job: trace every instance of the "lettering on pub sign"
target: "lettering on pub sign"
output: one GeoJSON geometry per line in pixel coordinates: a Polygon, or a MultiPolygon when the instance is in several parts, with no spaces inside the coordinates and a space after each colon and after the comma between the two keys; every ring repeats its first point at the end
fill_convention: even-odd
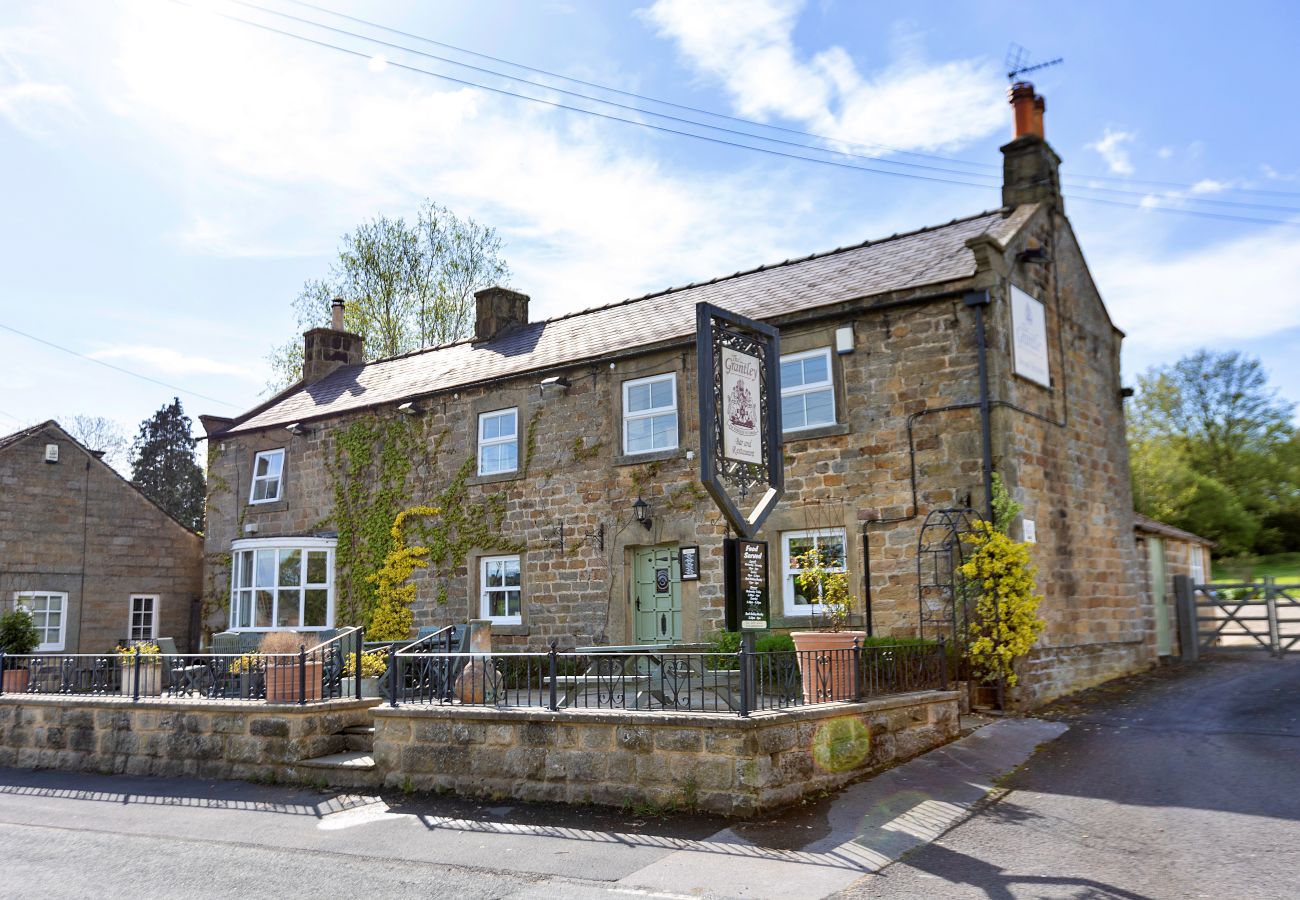
{"type": "Polygon", "coordinates": [[[725,626],[728,631],[759,631],[769,629],[769,617],[768,542],[743,539],[727,539],[724,543],[724,558],[727,566],[725,626]]]}

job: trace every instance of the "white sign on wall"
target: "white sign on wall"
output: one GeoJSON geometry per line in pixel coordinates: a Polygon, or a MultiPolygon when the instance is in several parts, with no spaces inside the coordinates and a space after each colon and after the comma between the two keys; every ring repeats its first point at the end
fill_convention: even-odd
{"type": "Polygon", "coordinates": [[[1047,344],[1045,309],[1042,303],[1016,287],[1011,286],[1011,298],[1014,369],[1015,373],[1046,387],[1051,386],[1047,344]]]}
{"type": "Polygon", "coordinates": [[[1034,520],[1028,519],[1023,519],[1022,524],[1023,540],[1027,543],[1036,543],[1036,524],[1034,520]]]}
{"type": "Polygon", "coordinates": [[[723,451],[725,457],[740,462],[762,464],[763,411],[761,407],[760,362],[757,357],[724,347],[721,352],[722,385],[723,451]]]}

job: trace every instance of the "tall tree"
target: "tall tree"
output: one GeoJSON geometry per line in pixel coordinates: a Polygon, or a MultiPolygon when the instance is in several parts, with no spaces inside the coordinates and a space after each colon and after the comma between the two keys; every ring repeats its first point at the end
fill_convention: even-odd
{"type": "MultiPolygon", "coordinates": [[[[364,223],[342,238],[338,257],[325,278],[306,282],[294,305],[300,332],[329,323],[331,299],[341,296],[346,302],[344,327],[364,337],[367,360],[382,358],[467,337],[473,329],[473,293],[479,289],[504,282],[510,271],[501,254],[502,241],[493,228],[463,218],[426,199],[413,222],[381,216],[364,223]]],[[[274,372],[271,390],[284,388],[301,378],[301,339],[295,338],[274,348],[269,358],[274,372]]]]}
{"type": "Polygon", "coordinates": [[[128,462],[128,454],[131,444],[124,431],[116,421],[103,417],[78,414],[60,423],[69,434],[90,450],[101,451],[103,460],[114,468],[123,471],[128,462]]]}
{"type": "MultiPolygon", "coordinates": [[[[1156,367],[1141,375],[1128,426],[1135,504],[1139,511],[1215,539],[1227,554],[1267,548],[1258,545],[1266,519],[1280,509],[1300,508],[1300,484],[1296,480],[1294,429],[1291,418],[1295,405],[1279,399],[1259,361],[1236,352],[1218,353],[1202,350],[1166,367],[1156,367]]],[[[1285,525],[1270,532],[1270,542],[1285,541],[1285,525]]]]}
{"type": "Polygon", "coordinates": [[[132,481],[142,492],[179,521],[196,530],[202,530],[204,520],[205,478],[195,456],[196,441],[191,434],[191,419],[184,414],[179,398],[174,398],[173,403],[163,407],[141,425],[132,450],[132,481]]]}

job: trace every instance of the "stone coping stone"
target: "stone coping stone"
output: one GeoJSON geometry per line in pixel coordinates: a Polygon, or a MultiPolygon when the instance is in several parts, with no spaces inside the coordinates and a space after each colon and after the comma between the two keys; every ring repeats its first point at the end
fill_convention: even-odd
{"type": "Polygon", "coordinates": [[[381,718],[414,718],[572,723],[661,725],[687,727],[760,728],[766,726],[860,713],[864,714],[899,708],[958,700],[960,692],[932,690],[893,695],[859,702],[840,701],[803,706],[782,710],[766,710],[743,717],[736,713],[590,709],[565,709],[553,711],[545,707],[490,707],[448,704],[429,705],[377,706],[371,710],[372,715],[381,718]]]}
{"type": "Polygon", "coordinates": [[[22,694],[0,694],[0,704],[11,705],[97,707],[128,710],[143,709],[158,709],[188,711],[253,712],[273,713],[278,715],[291,714],[315,714],[367,708],[384,702],[373,698],[361,699],[335,699],[299,705],[295,702],[270,702],[258,700],[194,700],[183,698],[166,698],[152,697],[133,702],[129,697],[89,695],[22,694]]]}

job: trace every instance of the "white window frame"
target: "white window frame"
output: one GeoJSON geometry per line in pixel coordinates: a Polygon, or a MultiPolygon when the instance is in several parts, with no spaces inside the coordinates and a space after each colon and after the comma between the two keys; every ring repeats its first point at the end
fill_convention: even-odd
{"type": "Polygon", "coordinates": [[[1199,544],[1192,542],[1189,546],[1189,575],[1193,583],[1197,585],[1207,583],[1205,576],[1204,548],[1199,544]]]}
{"type": "MultiPolygon", "coordinates": [[[[335,627],[336,604],[335,581],[335,556],[336,540],[331,538],[259,538],[237,540],[232,543],[232,551],[228,622],[231,630],[255,632],[296,631],[313,631],[335,627]],[[301,591],[298,625],[279,626],[275,624],[279,616],[279,551],[300,550],[303,554],[298,586],[283,586],[283,591],[301,591]],[[251,606],[249,610],[255,610],[257,590],[268,590],[272,592],[271,624],[241,624],[238,619],[240,593],[246,593],[251,606]],[[302,625],[302,617],[305,612],[306,591],[310,590],[326,590],[326,615],[324,624],[302,625]],[[256,584],[256,551],[275,552],[275,584],[264,586],[256,584]],[[308,582],[307,551],[324,551],[326,555],[325,582],[308,582]],[[253,576],[248,587],[240,586],[240,553],[253,551],[253,576]]],[[[257,621],[250,611],[250,622],[257,621]]]]}
{"type": "Polygon", "coordinates": [[[824,528],[782,532],[779,537],[782,556],[783,604],[785,617],[798,618],[826,615],[824,604],[814,603],[804,605],[796,604],[795,599],[797,595],[794,577],[798,571],[791,566],[790,542],[794,539],[805,538],[813,538],[815,546],[821,546],[818,542],[821,538],[838,537],[844,549],[844,557],[843,566],[826,568],[828,572],[848,572],[849,548],[847,538],[847,529],[843,527],[824,528]]]}
{"type": "Polygon", "coordinates": [[[129,595],[128,606],[128,616],[127,639],[129,643],[140,640],[155,640],[158,636],[159,602],[159,595],[155,594],[134,593],[129,595]],[[135,631],[136,600],[150,600],[150,627],[148,633],[136,636],[135,631]]]}
{"type": "MultiPolygon", "coordinates": [[[[14,610],[21,609],[27,610],[35,620],[35,614],[29,605],[23,602],[24,599],[32,599],[36,597],[59,598],[60,608],[58,639],[54,642],[44,641],[37,646],[36,652],[60,652],[65,649],[68,612],[68,594],[64,592],[44,590],[14,591],[13,598],[14,610]]],[[[38,625],[37,628],[44,637],[49,630],[47,625],[38,625]]]]}
{"type": "Polygon", "coordinates": [[[622,443],[624,455],[643,455],[669,451],[677,449],[679,442],[680,422],[678,408],[676,372],[668,372],[622,382],[622,443]],[[630,450],[628,441],[629,426],[632,422],[664,415],[672,413],[674,424],[670,445],[642,450],[630,450]],[[629,413],[629,395],[632,387],[667,381],[671,386],[671,404],[667,406],[650,408],[629,413]]]}
{"type": "Polygon", "coordinates": [[[261,451],[255,454],[250,485],[249,504],[259,504],[275,502],[280,500],[283,494],[285,460],[285,448],[261,451]],[[280,464],[278,473],[274,475],[257,476],[258,464],[264,457],[268,459],[278,455],[280,464]],[[275,496],[256,499],[255,496],[259,483],[268,482],[272,480],[276,482],[275,496]]]}
{"type": "Polygon", "coordinates": [[[518,407],[509,407],[485,412],[478,414],[478,476],[489,476],[507,474],[517,472],[519,464],[518,456],[519,422],[518,407]],[[488,470],[484,469],[484,449],[501,445],[516,445],[515,465],[510,468],[505,468],[488,470]],[[500,417],[506,413],[510,413],[514,422],[514,429],[510,435],[491,438],[484,438],[484,427],[486,420],[495,417],[500,417]]]}
{"type": "Polygon", "coordinates": [[[831,417],[829,421],[792,428],[783,424],[783,432],[792,433],[835,425],[838,421],[834,385],[833,355],[830,346],[811,350],[782,355],[780,361],[782,365],[788,362],[800,361],[818,356],[824,356],[826,360],[827,377],[825,381],[801,385],[788,388],[782,383],[780,392],[782,402],[786,397],[803,395],[825,390],[829,391],[831,403],[831,417]]]}
{"type": "MultiPolygon", "coordinates": [[[[522,624],[523,594],[523,573],[522,556],[515,554],[479,557],[479,579],[480,613],[482,617],[498,624],[522,624]],[[500,563],[514,561],[519,567],[520,583],[517,588],[503,586],[498,588],[488,588],[487,575],[488,566],[493,563],[500,563]],[[519,615],[495,616],[491,614],[490,593],[506,593],[512,590],[517,590],[519,594],[519,615]]],[[[507,610],[509,604],[507,599],[507,610]]]]}

